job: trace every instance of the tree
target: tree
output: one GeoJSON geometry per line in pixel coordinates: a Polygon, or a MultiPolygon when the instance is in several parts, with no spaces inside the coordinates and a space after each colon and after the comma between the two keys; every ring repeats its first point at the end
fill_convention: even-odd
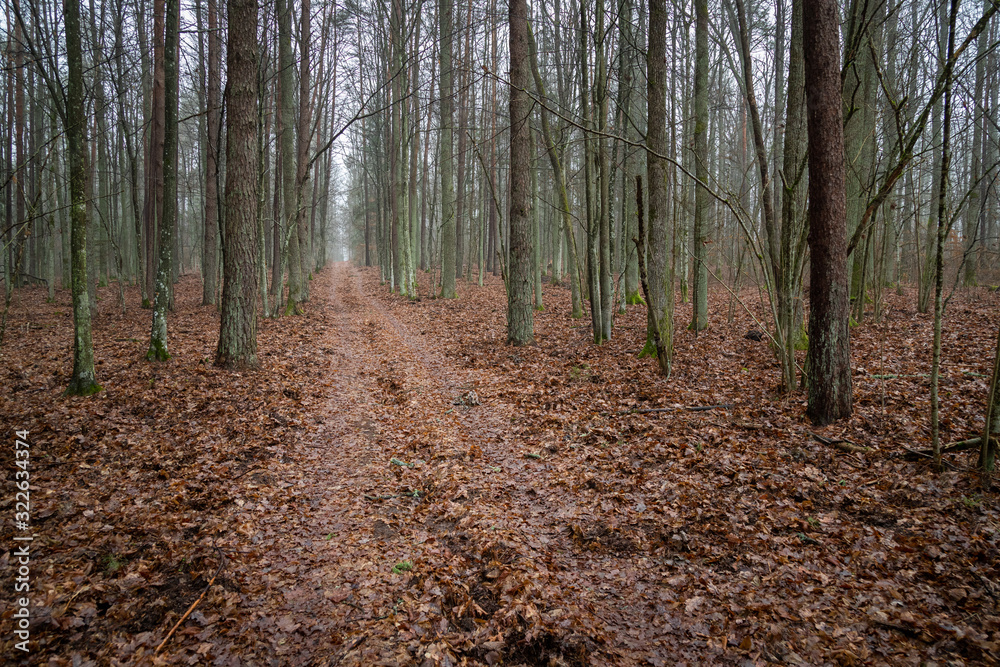
{"type": "MultiPolygon", "coordinates": [[[[571,291],[572,318],[580,318],[583,314],[580,292],[580,284],[576,244],[572,226],[572,216],[562,161],[559,155],[550,125],[548,108],[543,106],[540,113],[545,146],[553,172],[555,184],[559,197],[558,205],[563,231],[568,239],[569,269],[569,276],[571,291]]],[[[537,60],[537,49],[532,32],[529,26],[529,43],[532,74],[535,82],[537,93],[543,103],[547,101],[546,91],[539,70],[537,60]]]]}
{"type": "Polygon", "coordinates": [[[838,8],[836,0],[807,0],[803,9],[803,43],[806,87],[809,181],[809,229],[808,242],[811,254],[808,368],[808,415],[816,425],[824,425],[850,416],[852,409],[852,388],[850,371],[849,302],[847,266],[844,147],[839,55],[838,8]]]}
{"type": "Polygon", "coordinates": [[[453,0],[438,0],[439,37],[440,41],[440,132],[441,214],[442,287],[440,292],[444,298],[456,298],[456,260],[455,256],[456,236],[455,199],[453,177],[454,162],[453,151],[453,94],[452,87],[453,0]]]}
{"type": "Polygon", "coordinates": [[[660,156],[666,155],[666,0],[650,0],[649,33],[647,51],[647,148],[647,173],[649,196],[649,230],[648,252],[639,254],[640,274],[647,283],[647,350],[655,354],[662,373],[669,377],[672,365],[673,311],[673,277],[666,264],[672,244],[667,231],[666,161],[660,156]]]}
{"type": "Polygon", "coordinates": [[[509,8],[510,100],[510,198],[509,209],[510,231],[510,262],[507,284],[508,307],[507,312],[507,341],[515,345],[525,345],[533,342],[533,304],[530,181],[531,139],[529,121],[531,102],[526,90],[530,82],[527,11],[527,0],[510,0],[509,8]]]}
{"type": "Polygon", "coordinates": [[[257,303],[259,287],[255,262],[260,241],[256,233],[259,192],[256,149],[257,139],[257,4],[255,0],[228,0],[229,31],[227,54],[228,79],[226,101],[226,157],[227,171],[225,197],[222,308],[219,339],[214,363],[225,368],[257,367],[257,303]]]}
{"type": "MultiPolygon", "coordinates": [[[[709,195],[704,185],[708,180],[708,68],[708,0],[694,0],[695,10],[695,33],[694,114],[694,150],[695,174],[699,182],[695,187],[695,207],[693,231],[693,288],[694,298],[691,329],[697,331],[707,328],[707,285],[708,277],[707,254],[707,217],[709,210],[709,195]]],[[[748,89],[752,89],[752,81],[747,83],[748,89]]]]}
{"type": "Polygon", "coordinates": [[[997,439],[1000,435],[1000,332],[998,332],[992,377],[989,390],[985,413],[985,424],[981,439],[978,466],[983,472],[990,472],[994,471],[997,452],[997,439]]]}
{"type": "Polygon", "coordinates": [[[154,58],[149,124],[146,136],[145,153],[145,196],[143,212],[144,258],[144,284],[145,288],[143,307],[151,307],[155,288],[154,284],[157,271],[157,259],[156,232],[162,222],[164,187],[163,174],[165,94],[164,89],[164,24],[165,0],[153,0],[154,24],[152,37],[154,58]]]}
{"type": "Polygon", "coordinates": [[[164,361],[169,359],[167,339],[167,314],[172,286],[172,268],[173,236],[177,215],[177,157],[178,59],[179,16],[179,0],[166,0],[166,22],[164,60],[165,90],[164,109],[163,178],[163,216],[159,226],[159,260],[154,289],[152,322],[149,348],[146,354],[147,360],[164,361]]]}
{"type": "Polygon", "coordinates": [[[205,213],[202,264],[203,292],[202,305],[216,305],[217,291],[219,214],[218,206],[218,175],[219,137],[221,118],[220,98],[221,94],[221,40],[218,33],[219,29],[217,0],[208,0],[208,62],[207,85],[207,129],[205,191],[205,213]]]}
{"type": "MultiPolygon", "coordinates": [[[[310,175],[309,147],[312,137],[312,113],[310,79],[311,6],[310,0],[301,0],[300,15],[300,35],[298,124],[296,131],[296,154],[294,220],[297,232],[300,276],[300,296],[302,301],[307,301],[309,297],[309,278],[312,272],[313,262],[311,247],[311,235],[308,223],[307,212],[311,207],[305,196],[310,175]]],[[[286,0],[287,4],[291,6],[291,0],[286,0]]]]}
{"type": "Polygon", "coordinates": [[[68,87],[64,117],[69,148],[72,234],[72,296],[74,319],[74,360],[72,376],[66,393],[72,395],[90,395],[102,390],[96,381],[91,331],[91,317],[87,290],[86,241],[88,221],[86,204],[87,148],[85,132],[84,91],[79,0],[64,0],[63,6],[65,18],[68,77],[68,87]]]}
{"type": "Polygon", "coordinates": [[[294,131],[295,113],[293,92],[294,70],[294,61],[291,42],[291,26],[292,0],[278,0],[277,6],[278,22],[278,76],[280,115],[280,131],[278,143],[282,164],[282,226],[283,232],[282,245],[287,248],[288,266],[288,298],[285,314],[299,314],[305,297],[303,285],[304,276],[297,214],[295,137],[294,131]]]}

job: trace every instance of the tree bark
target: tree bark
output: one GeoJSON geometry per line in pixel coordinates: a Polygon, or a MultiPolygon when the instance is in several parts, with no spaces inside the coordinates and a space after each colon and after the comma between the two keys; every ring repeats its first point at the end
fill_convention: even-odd
{"type": "Polygon", "coordinates": [[[219,36],[219,26],[217,0],[208,0],[208,63],[206,103],[207,125],[205,205],[204,235],[202,253],[203,305],[215,305],[217,301],[219,215],[218,198],[218,183],[219,169],[218,165],[221,112],[220,102],[221,94],[221,40],[219,36]]]}
{"type": "Polygon", "coordinates": [[[225,187],[225,200],[222,304],[219,341],[216,353],[216,365],[228,368],[257,367],[257,304],[259,285],[255,262],[259,240],[255,232],[259,197],[256,153],[258,80],[257,75],[257,4],[255,0],[228,0],[229,38],[227,51],[226,142],[227,177],[225,187]]]}
{"type": "Polygon", "coordinates": [[[846,242],[845,181],[838,28],[838,12],[836,0],[807,0],[804,5],[803,41],[806,89],[809,157],[809,246],[811,253],[808,367],[809,375],[807,414],[816,425],[824,425],[850,416],[852,409],[852,390],[850,370],[849,309],[846,242]]]}
{"type": "MultiPolygon", "coordinates": [[[[300,293],[301,301],[309,301],[309,282],[314,264],[311,246],[311,235],[308,222],[309,217],[308,213],[314,202],[307,200],[308,182],[310,177],[309,158],[309,147],[312,135],[312,113],[310,81],[311,67],[310,43],[311,39],[311,0],[300,0],[300,36],[298,124],[296,134],[295,209],[295,222],[297,230],[300,268],[300,293]]],[[[286,0],[290,6],[292,0],[286,0]]]]}
{"type": "Polygon", "coordinates": [[[161,223],[163,204],[163,179],[164,105],[164,19],[165,5],[164,0],[154,0],[153,5],[154,16],[152,41],[153,45],[153,81],[151,98],[150,125],[147,136],[145,178],[146,182],[145,197],[143,212],[143,225],[145,265],[144,278],[145,291],[143,307],[151,307],[155,289],[154,284],[157,271],[157,231],[161,223]]]}
{"type": "Polygon", "coordinates": [[[281,126],[278,144],[282,155],[282,245],[288,260],[288,297],[285,314],[301,314],[300,302],[304,301],[302,259],[298,229],[296,185],[295,116],[293,89],[294,60],[291,43],[291,24],[292,0],[278,0],[277,8],[278,20],[278,67],[279,103],[281,107],[281,126]]]}
{"type": "Polygon", "coordinates": [[[453,149],[453,93],[452,86],[453,6],[454,0],[438,0],[439,37],[440,41],[440,110],[441,116],[440,159],[442,215],[441,236],[440,240],[442,252],[442,284],[441,293],[444,298],[456,298],[456,240],[455,199],[453,177],[454,162],[453,149]]]}
{"type": "MultiPolygon", "coordinates": [[[[695,185],[693,236],[693,309],[690,329],[696,332],[707,328],[707,289],[708,273],[707,269],[708,215],[710,203],[706,189],[701,184],[708,182],[708,147],[707,140],[709,119],[708,114],[708,0],[694,0],[695,12],[695,42],[694,103],[694,150],[695,174],[700,183],[695,185]]],[[[766,199],[770,197],[770,191],[766,189],[767,177],[765,173],[764,180],[765,189],[762,196],[766,199]]],[[[752,82],[748,82],[748,91],[752,89],[752,82]]],[[[652,202],[652,182],[650,196],[652,202]]]]}
{"type": "Polygon", "coordinates": [[[74,320],[73,373],[66,393],[70,395],[91,395],[101,390],[95,376],[89,301],[87,292],[86,239],[88,222],[86,205],[87,155],[85,129],[83,65],[81,41],[79,0],[64,0],[63,9],[65,17],[68,76],[68,87],[64,119],[69,147],[72,235],[72,296],[74,320]]]}
{"type": "Polygon", "coordinates": [[[510,103],[510,202],[509,206],[510,236],[510,262],[507,281],[508,306],[507,311],[507,341],[515,346],[533,343],[532,247],[530,211],[530,158],[531,144],[529,120],[531,101],[526,91],[530,81],[527,12],[527,0],[509,0],[510,103]]]}
{"type": "MultiPolygon", "coordinates": [[[[649,34],[647,52],[647,128],[646,143],[650,151],[647,155],[647,179],[649,183],[649,242],[646,257],[639,256],[640,267],[645,265],[648,285],[648,323],[646,352],[655,353],[662,373],[669,377],[672,368],[673,310],[673,280],[667,264],[672,245],[667,226],[666,163],[659,155],[666,155],[666,0],[650,0],[649,34]]],[[[641,191],[637,183],[637,193],[641,191]]]]}
{"type": "Polygon", "coordinates": [[[166,0],[164,54],[164,135],[162,164],[163,168],[163,215],[159,227],[159,258],[155,284],[150,345],[145,357],[149,360],[164,361],[169,359],[167,332],[167,312],[170,302],[174,228],[177,218],[177,140],[178,72],[179,0],[166,0]]]}

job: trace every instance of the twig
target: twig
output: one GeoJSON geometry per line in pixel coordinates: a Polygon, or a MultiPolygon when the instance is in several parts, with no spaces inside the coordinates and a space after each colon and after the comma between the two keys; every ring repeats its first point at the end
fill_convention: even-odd
{"type": "Polygon", "coordinates": [[[716,404],[718,405],[698,406],[687,406],[660,408],[640,409],[634,409],[617,412],[616,415],[639,414],[644,414],[668,412],[679,410],[683,410],[695,412],[712,410],[717,409],[724,409],[728,411],[732,411],[734,404],[716,404]]]}
{"type": "Polygon", "coordinates": [[[400,497],[399,495],[385,495],[375,496],[364,494],[364,499],[371,501],[377,501],[381,500],[392,499],[400,497]]]}
{"type": "MultiPolygon", "coordinates": [[[[941,453],[951,453],[969,450],[981,446],[982,440],[981,436],[969,439],[955,442],[946,445],[941,448],[941,453]]],[[[931,449],[920,450],[916,450],[903,446],[904,449],[914,456],[919,457],[931,457],[933,453],[931,449]]]]}
{"type": "Polygon", "coordinates": [[[836,448],[842,451],[850,453],[867,453],[873,451],[868,447],[858,445],[846,439],[831,439],[812,432],[808,432],[810,436],[819,442],[836,448]]]}
{"type": "Polygon", "coordinates": [[[155,650],[154,655],[158,654],[163,647],[169,640],[183,621],[188,617],[205,596],[208,591],[222,570],[225,563],[225,557],[221,549],[215,547],[220,556],[220,563],[218,568],[213,576],[209,581],[205,589],[202,593],[189,607],[180,619],[176,622],[167,635],[155,650]]]}
{"type": "Polygon", "coordinates": [[[733,404],[716,404],[718,405],[700,406],[696,406],[684,407],[683,409],[690,411],[706,411],[716,409],[724,409],[728,411],[732,410],[734,406],[733,404]]]}

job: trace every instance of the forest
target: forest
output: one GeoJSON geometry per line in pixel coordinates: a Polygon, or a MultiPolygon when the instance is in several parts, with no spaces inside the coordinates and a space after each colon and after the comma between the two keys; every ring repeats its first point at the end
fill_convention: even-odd
{"type": "Polygon", "coordinates": [[[1000,0],[432,0],[2,0],[0,96],[0,416],[5,440],[0,650],[7,665],[963,665],[1000,663],[1000,507],[995,486],[1000,423],[1000,18],[1000,0]]]}

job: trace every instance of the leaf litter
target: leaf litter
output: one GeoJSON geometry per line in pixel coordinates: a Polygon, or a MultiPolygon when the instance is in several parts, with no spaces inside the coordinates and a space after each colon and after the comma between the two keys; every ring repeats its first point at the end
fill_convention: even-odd
{"type": "MultiPolygon", "coordinates": [[[[545,311],[536,313],[536,346],[506,346],[504,285],[491,277],[484,288],[461,284],[458,300],[406,300],[380,287],[377,271],[340,264],[316,274],[305,316],[261,322],[259,371],[232,373],[211,366],[219,320],[214,308],[201,307],[197,277],[181,278],[170,319],[171,362],[155,365],[142,360],[149,316],[129,289],[125,316],[105,289],[94,333],[101,393],[89,399],[67,398],[72,320],[68,293],[46,304],[42,288],[18,291],[0,371],[8,390],[0,400],[4,425],[31,431],[33,522],[32,664],[652,665],[669,664],[991,664],[999,660],[997,496],[972,473],[974,454],[950,455],[951,469],[939,473],[902,455],[929,444],[930,318],[912,311],[913,294],[889,295],[886,317],[852,329],[855,416],[818,432],[804,419],[804,394],[780,395],[778,367],[765,342],[744,337],[754,322],[742,312],[727,322],[727,296],[712,295],[712,328],[697,334],[678,328],[674,377],[664,381],[650,360],[636,358],[645,336],[645,312],[634,306],[616,320],[614,341],[594,347],[585,322],[571,319],[567,290],[545,284],[545,311]],[[158,654],[154,650],[202,592],[203,597],[158,654]],[[842,451],[826,443],[844,439],[871,451],[842,451]]],[[[955,298],[944,329],[942,438],[957,441],[981,430],[998,296],[976,289],[955,298]]],[[[683,323],[691,308],[681,304],[675,317],[683,323]]],[[[10,545],[11,527],[4,523],[0,535],[10,545]]],[[[15,656],[9,634],[0,649],[15,656]]],[[[10,572],[11,551],[0,558],[10,572]]]]}

